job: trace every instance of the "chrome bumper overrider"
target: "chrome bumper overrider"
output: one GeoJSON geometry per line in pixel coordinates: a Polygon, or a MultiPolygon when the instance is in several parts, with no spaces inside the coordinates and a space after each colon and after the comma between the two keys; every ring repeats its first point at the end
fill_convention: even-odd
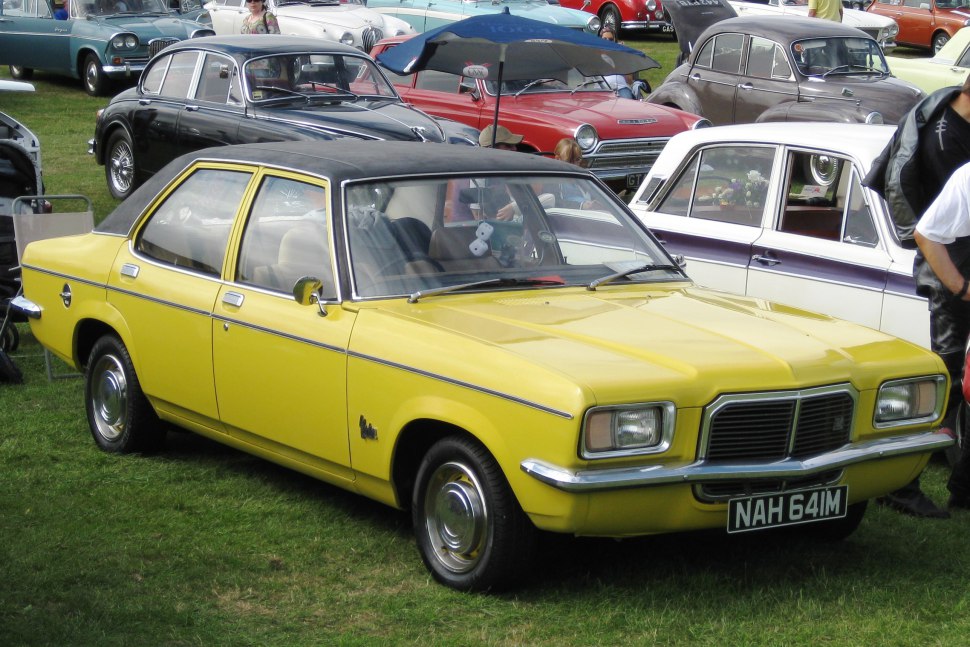
{"type": "Polygon", "coordinates": [[[22,314],[31,319],[40,319],[42,311],[41,307],[26,298],[22,296],[17,296],[10,301],[9,305],[13,310],[22,314]]]}
{"type": "Polygon", "coordinates": [[[770,478],[777,479],[804,477],[876,459],[932,452],[951,446],[954,441],[950,435],[937,432],[927,432],[920,434],[887,438],[846,445],[839,449],[803,460],[791,459],[767,463],[712,464],[702,461],[681,465],[658,465],[573,471],[534,459],[526,459],[521,464],[521,470],[542,482],[562,490],[573,492],[586,492],[687,483],[696,483],[770,478]]]}

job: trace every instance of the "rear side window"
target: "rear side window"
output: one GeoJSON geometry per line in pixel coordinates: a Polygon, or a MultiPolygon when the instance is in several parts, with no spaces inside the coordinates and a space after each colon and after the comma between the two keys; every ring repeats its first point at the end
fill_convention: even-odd
{"type": "Polygon", "coordinates": [[[720,34],[707,41],[695,60],[696,65],[709,68],[721,72],[735,74],[739,73],[741,68],[742,50],[745,37],[741,34],[720,34]]]}

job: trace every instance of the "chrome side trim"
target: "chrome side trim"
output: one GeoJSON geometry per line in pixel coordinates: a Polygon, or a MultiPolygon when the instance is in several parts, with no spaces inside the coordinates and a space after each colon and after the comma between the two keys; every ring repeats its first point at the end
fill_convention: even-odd
{"type": "Polygon", "coordinates": [[[9,302],[9,306],[17,312],[22,314],[30,319],[40,319],[42,314],[42,308],[22,295],[14,298],[9,302]]]}
{"type": "Polygon", "coordinates": [[[497,391],[409,366],[348,350],[348,355],[355,358],[370,361],[432,379],[500,398],[569,420],[575,418],[571,413],[559,410],[503,392],[497,391]]]}
{"type": "Polygon", "coordinates": [[[938,432],[925,432],[919,434],[893,437],[849,444],[833,451],[803,460],[788,459],[769,463],[710,464],[705,461],[676,465],[657,465],[589,470],[570,470],[535,459],[526,459],[519,465],[524,472],[542,482],[564,491],[582,493],[638,487],[650,487],[666,485],[766,478],[782,479],[809,476],[867,461],[906,455],[934,452],[951,446],[955,440],[947,434],[938,432]]]}

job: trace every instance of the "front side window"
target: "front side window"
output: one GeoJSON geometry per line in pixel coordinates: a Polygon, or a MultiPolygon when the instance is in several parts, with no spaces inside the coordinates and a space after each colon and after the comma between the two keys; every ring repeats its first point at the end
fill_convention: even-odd
{"type": "Polygon", "coordinates": [[[791,71],[782,48],[772,41],[759,37],[752,37],[746,71],[747,75],[760,78],[784,80],[791,78],[791,71]]]}
{"type": "MultiPolygon", "coordinates": [[[[195,98],[202,101],[217,103],[225,103],[230,100],[232,86],[235,79],[233,61],[227,57],[207,52],[203,63],[198,85],[195,92],[195,98]]],[[[238,103],[238,99],[234,99],[233,103],[238,103]]]]}
{"type": "Polygon", "coordinates": [[[201,169],[194,172],[174,189],[157,208],[136,236],[135,250],[160,262],[216,276],[221,273],[231,226],[251,177],[249,172],[218,169],[201,169]]]}
{"type": "Polygon", "coordinates": [[[181,99],[187,98],[192,82],[197,60],[200,52],[192,51],[182,51],[173,54],[161,86],[160,95],[167,97],[181,99]]]}
{"type": "Polygon", "coordinates": [[[769,198],[769,193],[775,151],[774,147],[756,147],[721,146],[705,149],[696,153],[672,185],[656,210],[663,213],[750,226],[761,226],[769,198]]]}
{"type": "Polygon", "coordinates": [[[172,56],[162,56],[153,61],[151,65],[142,76],[141,81],[141,85],[142,91],[146,94],[156,95],[160,93],[165,74],[172,60],[172,56]]]}
{"type": "Polygon", "coordinates": [[[248,61],[244,67],[250,97],[253,101],[274,100],[295,100],[302,101],[348,99],[364,96],[368,97],[397,98],[396,92],[374,63],[364,56],[348,55],[316,54],[305,53],[262,57],[248,61]]]}

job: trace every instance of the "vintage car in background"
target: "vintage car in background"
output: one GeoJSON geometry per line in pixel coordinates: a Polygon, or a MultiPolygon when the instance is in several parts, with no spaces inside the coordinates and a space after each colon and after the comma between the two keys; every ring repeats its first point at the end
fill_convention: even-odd
{"type": "Polygon", "coordinates": [[[917,296],[912,271],[915,251],[901,247],[884,200],[861,182],[895,130],[890,125],[814,124],[753,124],[710,128],[672,138],[630,206],[672,254],[684,254],[691,277],[702,285],[826,313],[869,326],[929,347],[929,318],[926,298],[917,296]]]}
{"type": "Polygon", "coordinates": [[[938,52],[957,31],[970,24],[970,0],[874,0],[867,8],[868,12],[889,17],[897,22],[899,29],[896,39],[899,44],[931,49],[934,53],[938,52]]]}
{"type": "Polygon", "coordinates": [[[419,553],[436,580],[460,590],[499,590],[529,577],[538,530],[575,535],[622,537],[703,529],[752,532],[799,524],[802,539],[837,539],[856,530],[869,500],[906,484],[923,469],[932,451],[952,445],[952,438],[936,431],[948,384],[941,359],[924,348],[871,329],[790,307],[698,288],[614,194],[582,168],[535,156],[482,148],[398,142],[342,142],[279,142],[209,149],[175,160],[111,213],[92,234],[31,243],[23,258],[24,295],[14,302],[43,346],[87,375],[83,398],[93,439],[107,453],[158,449],[170,424],[196,432],[397,508],[410,509],[419,553]]]}
{"type": "Polygon", "coordinates": [[[236,36],[199,39],[173,46],[151,62],[137,86],[116,95],[97,117],[95,135],[88,145],[98,164],[103,164],[110,193],[119,200],[128,196],[140,183],[180,154],[210,146],[282,140],[355,138],[373,141],[404,140],[477,145],[478,130],[455,122],[436,118],[404,103],[372,60],[355,48],[323,40],[282,36],[236,36]]]}
{"type": "Polygon", "coordinates": [[[586,12],[551,4],[545,0],[366,0],[367,7],[383,14],[397,17],[409,23],[419,34],[468,17],[486,14],[500,13],[507,8],[511,14],[535,20],[552,23],[565,27],[583,30],[592,34],[598,34],[601,19],[586,12]]]}
{"type": "MultiPolygon", "coordinates": [[[[890,51],[896,47],[895,37],[900,29],[893,19],[883,15],[859,10],[854,8],[845,8],[843,12],[842,24],[859,29],[878,42],[885,53],[890,51]]],[[[756,15],[775,15],[808,16],[808,0],[769,0],[765,2],[760,2],[756,0],[729,0],[739,16],[756,15]]]]}
{"type": "Polygon", "coordinates": [[[177,13],[184,19],[196,21],[206,25],[211,26],[211,19],[207,10],[204,6],[204,0],[168,0],[169,7],[177,13]]]}
{"type": "MultiPolygon", "coordinates": [[[[503,81],[500,103],[499,123],[524,137],[520,149],[551,155],[560,139],[568,137],[575,138],[583,154],[583,164],[617,192],[636,188],[671,135],[709,123],[696,115],[669,108],[626,99],[619,99],[602,79],[584,76],[575,70],[568,82],[552,79],[503,81]]],[[[431,70],[403,76],[382,68],[404,100],[433,115],[454,120],[482,130],[494,121],[497,90],[495,82],[431,70]]],[[[374,48],[373,55],[377,56],[405,39],[385,39],[374,48]]]]}
{"type": "Polygon", "coordinates": [[[748,16],[717,21],[699,36],[688,60],[670,73],[662,84],[648,97],[648,101],[702,115],[716,125],[762,121],[827,121],[895,124],[924,94],[913,85],[892,77],[879,44],[862,32],[836,22],[790,16],[748,16]]]}
{"type": "MultiPolygon", "coordinates": [[[[394,17],[380,14],[361,3],[338,0],[267,0],[267,8],[276,15],[283,35],[312,37],[340,43],[368,52],[377,41],[387,36],[414,34],[415,30],[407,23],[394,17]]],[[[205,6],[209,13],[213,27],[217,35],[239,34],[243,21],[250,13],[245,0],[210,0],[205,6]]]]}
{"type": "Polygon", "coordinates": [[[917,58],[885,57],[893,75],[915,85],[928,94],[943,87],[963,85],[970,73],[970,27],[959,30],[932,58],[917,58]]]}
{"type": "Polygon", "coordinates": [[[663,0],[559,0],[559,4],[568,8],[587,11],[598,16],[603,26],[609,26],[615,34],[619,34],[623,31],[639,31],[651,33],[668,33],[673,34],[674,28],[665,14],[663,0]]]}
{"type": "Polygon", "coordinates": [[[123,3],[96,4],[88,1],[76,0],[69,3],[69,18],[63,21],[53,19],[51,0],[28,0],[18,3],[4,2],[0,11],[0,64],[8,65],[12,76],[17,79],[30,79],[35,69],[81,79],[85,89],[91,96],[108,94],[115,82],[135,82],[151,56],[171,44],[182,40],[214,34],[210,28],[197,22],[182,19],[170,13],[165,0],[127,0],[123,3]]]}

